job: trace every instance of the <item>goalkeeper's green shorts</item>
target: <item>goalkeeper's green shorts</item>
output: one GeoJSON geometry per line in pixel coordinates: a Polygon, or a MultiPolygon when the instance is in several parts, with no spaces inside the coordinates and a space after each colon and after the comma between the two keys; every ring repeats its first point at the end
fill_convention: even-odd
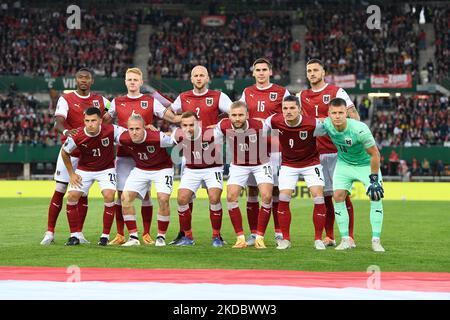
{"type": "MultiPolygon", "coordinates": [[[[345,163],[338,160],[336,166],[333,176],[333,190],[347,190],[350,194],[351,192],[354,181],[358,181],[362,182],[367,190],[370,184],[370,180],[369,176],[371,173],[371,166],[353,166],[345,163]]],[[[379,171],[378,176],[378,181],[382,186],[382,178],[381,171],[379,171]]]]}

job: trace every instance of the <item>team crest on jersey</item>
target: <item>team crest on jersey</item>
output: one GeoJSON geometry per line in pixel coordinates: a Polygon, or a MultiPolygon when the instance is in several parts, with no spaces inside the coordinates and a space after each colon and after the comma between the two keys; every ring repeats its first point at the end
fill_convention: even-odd
{"type": "Polygon", "coordinates": [[[155,147],[153,146],[147,146],[147,151],[150,153],[154,153],[155,151],[155,147]]]}
{"type": "Polygon", "coordinates": [[[100,108],[100,105],[99,100],[93,100],[93,106],[97,108],[100,108]]]}
{"type": "Polygon", "coordinates": [[[329,95],[323,95],[323,101],[326,105],[327,104],[330,102],[331,98],[331,96],[329,95]]]}
{"type": "Polygon", "coordinates": [[[257,139],[257,135],[256,134],[253,134],[249,135],[249,142],[252,143],[256,143],[257,139]]]}
{"type": "Polygon", "coordinates": [[[352,146],[352,139],[350,138],[345,138],[345,142],[348,146],[352,146]]]}
{"type": "Polygon", "coordinates": [[[209,148],[209,143],[207,142],[202,142],[202,149],[204,150],[208,150],[209,148]]]}
{"type": "Polygon", "coordinates": [[[300,139],[304,140],[307,139],[308,133],[307,131],[300,131],[299,134],[300,139]]]}
{"type": "Polygon", "coordinates": [[[148,107],[148,101],[142,101],[141,100],[140,105],[142,109],[147,109],[148,107]]]}
{"type": "Polygon", "coordinates": [[[107,137],[103,139],[101,139],[101,141],[103,146],[106,147],[108,146],[110,142],[108,137],[107,137]]]}
{"type": "Polygon", "coordinates": [[[206,101],[206,105],[210,107],[211,106],[212,106],[214,102],[214,98],[212,97],[208,97],[204,100],[206,101]]]}
{"type": "Polygon", "coordinates": [[[278,93],[276,92],[270,92],[269,94],[269,98],[272,102],[273,101],[277,100],[278,93]]]}

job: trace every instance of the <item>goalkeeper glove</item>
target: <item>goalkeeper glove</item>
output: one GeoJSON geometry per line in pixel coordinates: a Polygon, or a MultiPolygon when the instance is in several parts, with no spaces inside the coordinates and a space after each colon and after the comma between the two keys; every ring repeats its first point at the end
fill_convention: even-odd
{"type": "Polygon", "coordinates": [[[382,186],[378,182],[378,174],[372,174],[369,176],[370,180],[370,185],[368,188],[366,193],[372,201],[378,201],[382,199],[380,198],[384,198],[384,190],[382,186]]]}

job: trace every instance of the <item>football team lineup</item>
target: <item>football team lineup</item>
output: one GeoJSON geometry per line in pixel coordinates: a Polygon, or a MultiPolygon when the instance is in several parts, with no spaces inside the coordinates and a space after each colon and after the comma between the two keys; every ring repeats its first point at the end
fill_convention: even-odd
{"type": "Polygon", "coordinates": [[[148,245],[166,246],[166,235],[170,220],[170,196],[173,192],[174,168],[173,158],[165,148],[176,146],[171,152],[181,154],[183,160],[180,183],[177,190],[178,236],[168,244],[176,246],[195,246],[192,230],[193,201],[200,186],[205,185],[208,197],[213,247],[223,247],[225,243],[222,236],[223,145],[227,146],[226,155],[231,161],[226,189],[226,206],[236,238],[233,248],[240,249],[252,246],[258,249],[266,249],[264,237],[272,216],[277,249],[284,250],[291,248],[291,200],[300,176],[304,179],[313,204],[314,248],[320,251],[332,246],[337,250],[346,250],[357,247],[354,238],[354,209],[350,197],[354,181],[361,181],[370,202],[371,246],[374,252],[385,252],[380,240],[384,215],[382,201],[384,193],[380,168],[380,155],[373,136],[366,124],[359,121],[359,115],[349,96],[342,88],[326,83],[323,63],[317,59],[308,60],[306,67],[311,88],[293,95],[285,88],[270,82],[273,67],[266,58],[258,58],[252,66],[255,85],[245,88],[239,101],[232,102],[225,93],[208,89],[208,70],[202,66],[195,66],[191,72],[192,90],[181,93],[172,103],[139,93],[143,83],[141,69],[129,68],[125,75],[126,95],[117,97],[110,102],[105,98],[92,92],[93,77],[90,69],[82,68],[75,73],[77,90],[59,97],[55,113],[55,128],[61,135],[63,144],[57,163],[55,175],[56,186],[48,209],[48,227],[41,244],[47,246],[54,242],[56,221],[63,206],[63,197],[67,193],[66,212],[71,235],[65,245],[74,246],[88,242],[82,232],[88,208],[88,194],[93,182],[98,181],[103,199],[103,228],[98,245],[140,246],[141,242],[148,245]],[[150,237],[150,228],[153,215],[153,203],[148,191],[153,184],[156,190],[155,198],[158,205],[156,239],[150,237]],[[242,190],[248,188],[246,208],[250,235],[245,237],[239,200],[242,190]],[[168,134],[161,132],[152,125],[155,116],[181,127],[168,134]],[[135,198],[141,199],[142,235],[140,240],[136,221],[135,198]],[[336,244],[334,230],[335,219],[341,238],[340,245],[336,244]],[[115,217],[118,234],[111,241],[110,234],[115,217]],[[130,238],[125,240],[125,225],[130,238]]]}

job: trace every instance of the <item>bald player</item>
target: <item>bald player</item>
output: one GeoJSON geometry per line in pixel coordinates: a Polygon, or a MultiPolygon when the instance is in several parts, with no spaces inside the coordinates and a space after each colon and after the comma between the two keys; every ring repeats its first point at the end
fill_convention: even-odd
{"type": "MultiPolygon", "coordinates": [[[[216,125],[223,114],[227,114],[232,103],[231,99],[224,92],[208,89],[209,77],[208,71],[204,66],[198,65],[191,70],[191,81],[194,89],[183,92],[179,95],[171,106],[171,107],[174,112],[179,114],[187,112],[192,112],[197,115],[199,123],[199,127],[206,128],[213,125],[216,125]]],[[[180,221],[180,231],[176,239],[169,243],[176,246],[182,239],[185,233],[182,230],[180,221]]],[[[193,207],[192,202],[189,204],[191,211],[193,207]]],[[[184,165],[182,165],[183,170],[184,165]]]]}

